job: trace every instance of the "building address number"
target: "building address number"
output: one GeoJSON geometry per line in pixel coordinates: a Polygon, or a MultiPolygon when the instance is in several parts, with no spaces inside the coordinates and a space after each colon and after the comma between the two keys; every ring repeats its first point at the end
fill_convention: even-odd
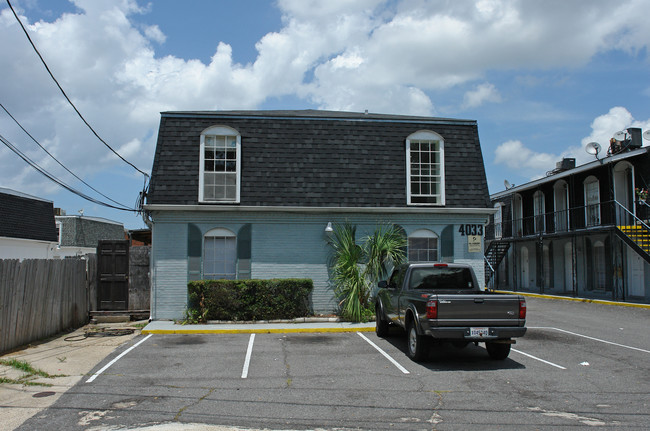
{"type": "Polygon", "coordinates": [[[463,236],[483,236],[483,225],[479,224],[462,224],[464,225],[460,225],[459,231],[462,237],[463,236]]]}

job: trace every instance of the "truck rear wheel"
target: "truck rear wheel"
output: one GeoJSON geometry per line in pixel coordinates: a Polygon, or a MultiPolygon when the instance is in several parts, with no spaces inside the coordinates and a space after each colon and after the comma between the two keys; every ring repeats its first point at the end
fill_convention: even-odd
{"type": "Polygon", "coordinates": [[[416,326],[412,319],[408,322],[407,331],[407,353],[410,358],[415,362],[419,362],[423,361],[426,357],[428,353],[428,344],[426,338],[422,335],[418,334],[416,326]]]}
{"type": "Polygon", "coordinates": [[[383,338],[387,336],[389,331],[389,324],[383,317],[382,313],[381,306],[377,305],[375,310],[376,330],[376,335],[383,338]]]}
{"type": "Polygon", "coordinates": [[[511,348],[511,344],[504,343],[486,342],[486,349],[490,357],[495,360],[503,360],[507,358],[510,352],[511,348]]]}

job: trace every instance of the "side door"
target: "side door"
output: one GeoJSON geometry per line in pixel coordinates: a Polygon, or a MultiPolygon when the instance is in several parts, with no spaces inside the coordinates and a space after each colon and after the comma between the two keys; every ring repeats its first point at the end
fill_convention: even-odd
{"type": "Polygon", "coordinates": [[[111,311],[116,310],[128,310],[128,286],[129,264],[129,242],[125,240],[102,240],[98,242],[97,254],[98,262],[97,266],[98,286],[98,309],[111,311]]]}

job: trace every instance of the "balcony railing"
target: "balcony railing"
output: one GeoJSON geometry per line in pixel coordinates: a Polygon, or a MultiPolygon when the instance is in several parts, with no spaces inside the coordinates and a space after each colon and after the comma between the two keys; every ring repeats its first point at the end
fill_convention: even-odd
{"type": "Polygon", "coordinates": [[[616,201],[608,201],[593,205],[574,207],[568,210],[558,211],[505,221],[497,224],[492,223],[487,225],[485,231],[487,240],[520,238],[582,230],[597,227],[632,225],[644,221],[647,226],[650,216],[650,206],[644,201],[635,201],[636,216],[629,210],[616,201]]]}

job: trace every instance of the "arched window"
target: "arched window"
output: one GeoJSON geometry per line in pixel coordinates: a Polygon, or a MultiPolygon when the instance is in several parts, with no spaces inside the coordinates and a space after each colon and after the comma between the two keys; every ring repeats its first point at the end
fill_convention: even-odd
{"type": "Polygon", "coordinates": [[[502,238],[503,229],[502,227],[503,219],[502,221],[503,213],[502,209],[504,204],[500,203],[496,203],[493,207],[497,210],[494,216],[494,220],[495,238],[498,239],[502,238]]]}
{"type": "Polygon", "coordinates": [[[204,236],[203,273],[203,279],[236,279],[236,274],[237,243],[235,234],[230,230],[222,228],[218,228],[208,231],[204,236]]]}
{"type": "Polygon", "coordinates": [[[594,176],[589,176],[584,182],[585,209],[586,223],[586,227],[600,225],[600,203],[599,180],[594,176]]]}
{"type": "Polygon", "coordinates": [[[615,165],[613,172],[614,190],[614,198],[617,203],[616,207],[621,206],[628,210],[616,210],[616,221],[617,225],[627,225],[635,223],[632,215],[636,215],[636,210],[634,190],[635,185],[634,180],[634,166],[630,163],[626,161],[621,161],[615,165]]]}
{"type": "Polygon", "coordinates": [[[444,168],[444,139],[438,134],[432,131],[422,130],[409,135],[406,139],[407,165],[407,205],[445,205],[444,168]]]}
{"type": "Polygon", "coordinates": [[[539,190],[534,193],[533,198],[535,233],[545,232],[545,197],[542,191],[539,190]]]}
{"type": "Polygon", "coordinates": [[[408,258],[409,262],[429,262],[438,261],[438,236],[432,231],[425,229],[420,229],[413,232],[408,238],[408,258]]]}
{"type": "Polygon", "coordinates": [[[199,188],[199,202],[217,203],[221,202],[230,203],[238,203],[240,199],[241,141],[241,136],[236,130],[225,126],[213,126],[203,131],[200,136],[200,165],[199,188]]]}
{"type": "Polygon", "coordinates": [[[568,186],[567,182],[563,180],[555,181],[554,188],[554,210],[555,232],[567,232],[569,225],[569,205],[568,186]]]}
{"type": "Polygon", "coordinates": [[[517,193],[513,195],[512,202],[512,215],[513,231],[513,236],[520,237],[524,234],[523,229],[523,201],[521,196],[517,193]]]}

